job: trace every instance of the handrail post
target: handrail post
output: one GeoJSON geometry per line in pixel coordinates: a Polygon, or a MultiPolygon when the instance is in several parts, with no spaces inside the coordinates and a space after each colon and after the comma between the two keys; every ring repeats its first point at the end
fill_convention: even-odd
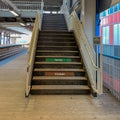
{"type": "Polygon", "coordinates": [[[43,0],[41,2],[41,15],[43,13],[44,5],[44,4],[43,0]]]}

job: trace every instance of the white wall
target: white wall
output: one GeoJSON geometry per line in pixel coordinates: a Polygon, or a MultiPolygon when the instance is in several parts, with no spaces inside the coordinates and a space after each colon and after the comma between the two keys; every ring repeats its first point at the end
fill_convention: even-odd
{"type": "Polygon", "coordinates": [[[95,15],[96,11],[95,13],[96,9],[96,0],[83,0],[83,3],[81,3],[85,6],[82,7],[82,23],[83,21],[85,31],[87,36],[90,41],[90,42],[93,46],[93,38],[95,34],[95,15]]]}

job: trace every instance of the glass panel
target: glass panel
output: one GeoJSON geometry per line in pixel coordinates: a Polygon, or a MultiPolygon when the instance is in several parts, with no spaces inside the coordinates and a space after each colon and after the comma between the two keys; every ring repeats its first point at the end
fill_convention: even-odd
{"type": "Polygon", "coordinates": [[[114,45],[118,45],[118,25],[116,23],[114,26],[114,45]]]}

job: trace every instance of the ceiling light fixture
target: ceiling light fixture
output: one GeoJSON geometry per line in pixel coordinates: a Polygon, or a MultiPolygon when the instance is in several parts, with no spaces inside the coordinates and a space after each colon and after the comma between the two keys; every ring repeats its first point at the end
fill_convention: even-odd
{"type": "Polygon", "coordinates": [[[24,23],[20,22],[19,24],[22,26],[26,26],[24,23]]]}
{"type": "Polygon", "coordinates": [[[19,16],[19,14],[12,10],[9,10],[13,15],[18,16],[19,16]]]}

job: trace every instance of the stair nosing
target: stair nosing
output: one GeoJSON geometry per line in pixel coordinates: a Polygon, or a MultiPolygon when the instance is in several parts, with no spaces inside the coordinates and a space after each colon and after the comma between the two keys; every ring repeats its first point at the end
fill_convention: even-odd
{"type": "Polygon", "coordinates": [[[33,76],[33,79],[31,80],[47,80],[45,79],[50,80],[57,80],[55,79],[60,80],[64,79],[69,80],[74,80],[72,79],[77,80],[87,80],[87,77],[77,76],[67,77],[69,76],[33,76]]]}
{"type": "Polygon", "coordinates": [[[54,68],[49,69],[43,68],[45,69],[41,68],[43,69],[38,68],[34,68],[34,71],[51,71],[64,72],[62,71],[67,72],[67,71],[72,72],[72,71],[75,72],[85,72],[85,70],[83,69],[52,69],[54,68]]]}
{"type": "Polygon", "coordinates": [[[38,58],[82,58],[79,56],[35,56],[38,58]]]}
{"type": "Polygon", "coordinates": [[[52,47],[50,48],[54,47],[52,48],[56,47],[60,47],[59,48],[61,47],[66,48],[77,48],[77,46],[52,46],[48,45],[50,46],[46,45],[42,45],[40,46],[40,45],[36,47],[52,47]]]}
{"type": "Polygon", "coordinates": [[[48,90],[46,89],[57,90],[72,90],[70,89],[79,90],[83,89],[86,90],[90,90],[90,88],[86,85],[32,85],[31,91],[32,90],[39,90],[37,89],[42,90],[46,90],[44,89],[48,90]]]}
{"type": "Polygon", "coordinates": [[[59,50],[38,50],[35,52],[49,52],[49,53],[53,52],[56,53],[54,52],[59,53],[67,53],[65,52],[70,53],[79,53],[79,51],[71,51],[63,50],[65,51],[59,50]]]}
{"type": "Polygon", "coordinates": [[[82,63],[80,62],[35,62],[35,64],[78,64],[82,65],[82,63]]]}

